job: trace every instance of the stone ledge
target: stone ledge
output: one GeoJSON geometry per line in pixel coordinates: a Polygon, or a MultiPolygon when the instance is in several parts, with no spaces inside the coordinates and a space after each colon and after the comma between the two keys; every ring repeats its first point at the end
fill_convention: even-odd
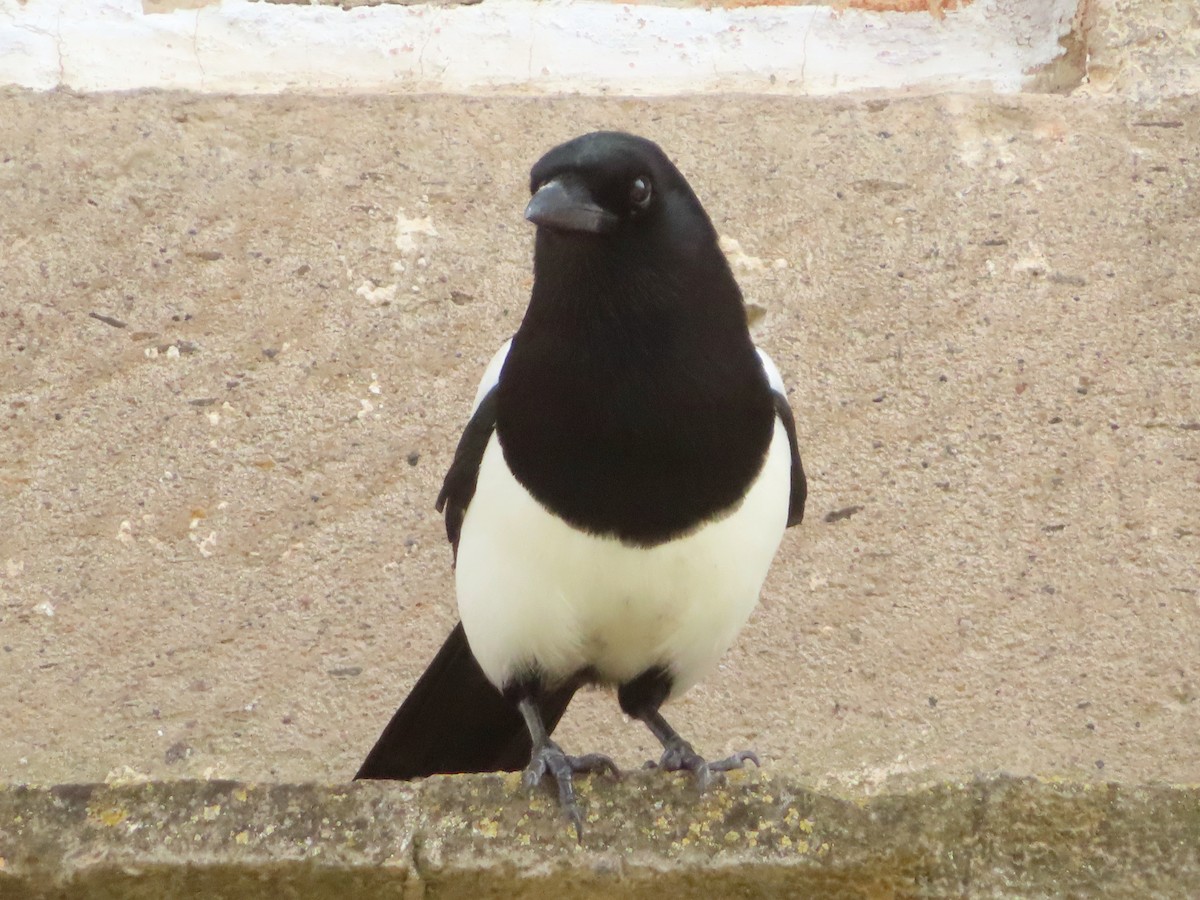
{"type": "Polygon", "coordinates": [[[587,816],[584,841],[578,845],[547,794],[524,795],[515,776],[440,777],[416,784],[256,785],[221,781],[0,787],[0,898],[193,897],[548,897],[677,897],[818,895],[823,897],[1200,896],[1200,787],[1071,784],[1003,776],[852,799],[819,794],[784,776],[749,771],[701,796],[686,779],[638,772],[617,783],[589,779],[579,785],[587,816]]]}

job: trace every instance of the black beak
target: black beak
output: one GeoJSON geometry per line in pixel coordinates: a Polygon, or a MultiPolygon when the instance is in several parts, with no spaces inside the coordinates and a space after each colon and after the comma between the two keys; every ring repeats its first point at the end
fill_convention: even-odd
{"type": "Polygon", "coordinates": [[[558,230],[599,234],[611,232],[619,222],[617,216],[595,203],[584,185],[573,179],[554,178],[538,188],[525,209],[525,218],[539,227],[543,226],[558,230]]]}

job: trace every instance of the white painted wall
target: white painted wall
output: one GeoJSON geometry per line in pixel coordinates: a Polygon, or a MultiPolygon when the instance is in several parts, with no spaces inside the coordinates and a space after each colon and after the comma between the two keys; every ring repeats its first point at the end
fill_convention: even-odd
{"type": "Polygon", "coordinates": [[[1021,90],[1029,73],[1062,53],[1058,38],[1069,32],[1077,0],[980,0],[941,19],[922,13],[867,13],[819,6],[689,9],[580,0],[488,0],[473,6],[381,6],[352,9],[226,0],[198,9],[146,14],[139,0],[0,0],[0,83],[46,90],[63,87],[86,92],[155,87],[237,93],[312,92],[483,91],[672,94],[718,90],[796,94],[826,94],[863,89],[989,88],[1003,93],[1021,90]]]}

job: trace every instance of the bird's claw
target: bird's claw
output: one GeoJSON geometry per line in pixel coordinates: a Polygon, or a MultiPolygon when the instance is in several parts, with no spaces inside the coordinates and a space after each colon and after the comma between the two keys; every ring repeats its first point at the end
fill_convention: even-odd
{"type": "Polygon", "coordinates": [[[532,790],[550,773],[557,785],[559,803],[564,814],[573,825],[578,841],[582,840],[582,818],[572,780],[573,774],[604,772],[616,778],[620,778],[620,771],[610,758],[601,754],[588,754],[581,756],[568,756],[551,740],[544,745],[535,749],[528,767],[523,772],[522,781],[527,789],[532,790]]]}
{"type": "Polygon", "coordinates": [[[661,769],[668,772],[691,771],[700,790],[704,791],[711,785],[714,773],[723,772],[742,768],[747,761],[753,762],[756,767],[760,767],[760,761],[752,750],[739,751],[726,758],[709,762],[705,760],[686,742],[666,747],[658,763],[649,760],[643,767],[649,769],[661,769]]]}

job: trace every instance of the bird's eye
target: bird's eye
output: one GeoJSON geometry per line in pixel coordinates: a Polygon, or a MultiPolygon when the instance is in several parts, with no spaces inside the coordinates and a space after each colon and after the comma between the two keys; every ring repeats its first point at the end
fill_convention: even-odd
{"type": "Polygon", "coordinates": [[[652,188],[650,180],[646,177],[638,177],[632,183],[630,187],[629,198],[631,204],[634,209],[638,211],[646,210],[650,202],[652,194],[652,188]]]}

